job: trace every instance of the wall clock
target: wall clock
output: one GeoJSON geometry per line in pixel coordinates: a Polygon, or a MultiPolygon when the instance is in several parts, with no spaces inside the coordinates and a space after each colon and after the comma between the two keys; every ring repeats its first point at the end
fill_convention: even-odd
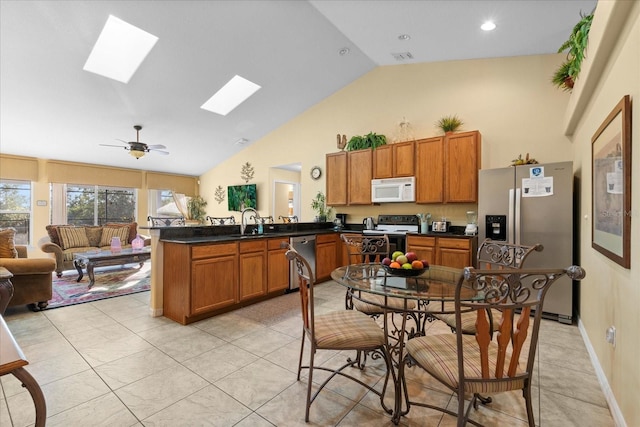
{"type": "Polygon", "coordinates": [[[310,174],[312,179],[317,180],[321,177],[322,172],[320,167],[319,166],[315,166],[311,168],[310,174]]]}

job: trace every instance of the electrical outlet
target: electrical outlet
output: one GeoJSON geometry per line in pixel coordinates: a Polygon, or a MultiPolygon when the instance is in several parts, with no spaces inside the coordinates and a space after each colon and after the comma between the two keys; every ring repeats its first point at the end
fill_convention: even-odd
{"type": "Polygon", "coordinates": [[[608,343],[612,344],[615,349],[616,341],[616,328],[613,326],[611,326],[607,329],[605,338],[608,343]]]}

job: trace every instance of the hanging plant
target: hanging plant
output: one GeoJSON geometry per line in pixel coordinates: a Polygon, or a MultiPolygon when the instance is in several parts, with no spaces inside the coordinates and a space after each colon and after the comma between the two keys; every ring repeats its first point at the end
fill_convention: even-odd
{"type": "Polygon", "coordinates": [[[588,37],[593,18],[593,13],[586,15],[580,15],[581,19],[574,27],[570,35],[568,40],[563,43],[558,50],[558,54],[567,51],[567,55],[566,59],[555,72],[552,78],[552,83],[556,86],[566,91],[570,91],[578,77],[588,44],[588,37]]]}
{"type": "Polygon", "coordinates": [[[254,169],[249,162],[247,162],[242,166],[241,173],[241,179],[246,180],[244,181],[248,183],[252,178],[253,180],[254,173],[254,169]]]}

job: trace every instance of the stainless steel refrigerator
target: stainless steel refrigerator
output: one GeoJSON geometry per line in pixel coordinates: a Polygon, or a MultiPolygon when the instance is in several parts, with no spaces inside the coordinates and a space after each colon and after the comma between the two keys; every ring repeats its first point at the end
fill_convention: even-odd
{"type": "MultiPolygon", "coordinates": [[[[573,175],[572,162],[525,165],[495,169],[479,170],[478,231],[479,242],[488,237],[517,244],[530,245],[539,243],[544,246],[543,251],[531,254],[527,259],[525,268],[565,268],[573,263],[573,175]]],[[[573,305],[572,281],[564,275],[551,287],[546,297],[543,309],[546,317],[554,318],[563,323],[572,323],[573,305]]]]}

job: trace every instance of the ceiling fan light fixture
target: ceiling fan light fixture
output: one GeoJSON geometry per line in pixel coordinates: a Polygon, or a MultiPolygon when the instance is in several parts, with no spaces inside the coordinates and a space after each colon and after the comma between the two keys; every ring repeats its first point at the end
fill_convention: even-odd
{"type": "Polygon", "coordinates": [[[137,159],[138,159],[144,156],[146,152],[138,150],[133,150],[133,149],[129,151],[129,154],[137,159]]]}

